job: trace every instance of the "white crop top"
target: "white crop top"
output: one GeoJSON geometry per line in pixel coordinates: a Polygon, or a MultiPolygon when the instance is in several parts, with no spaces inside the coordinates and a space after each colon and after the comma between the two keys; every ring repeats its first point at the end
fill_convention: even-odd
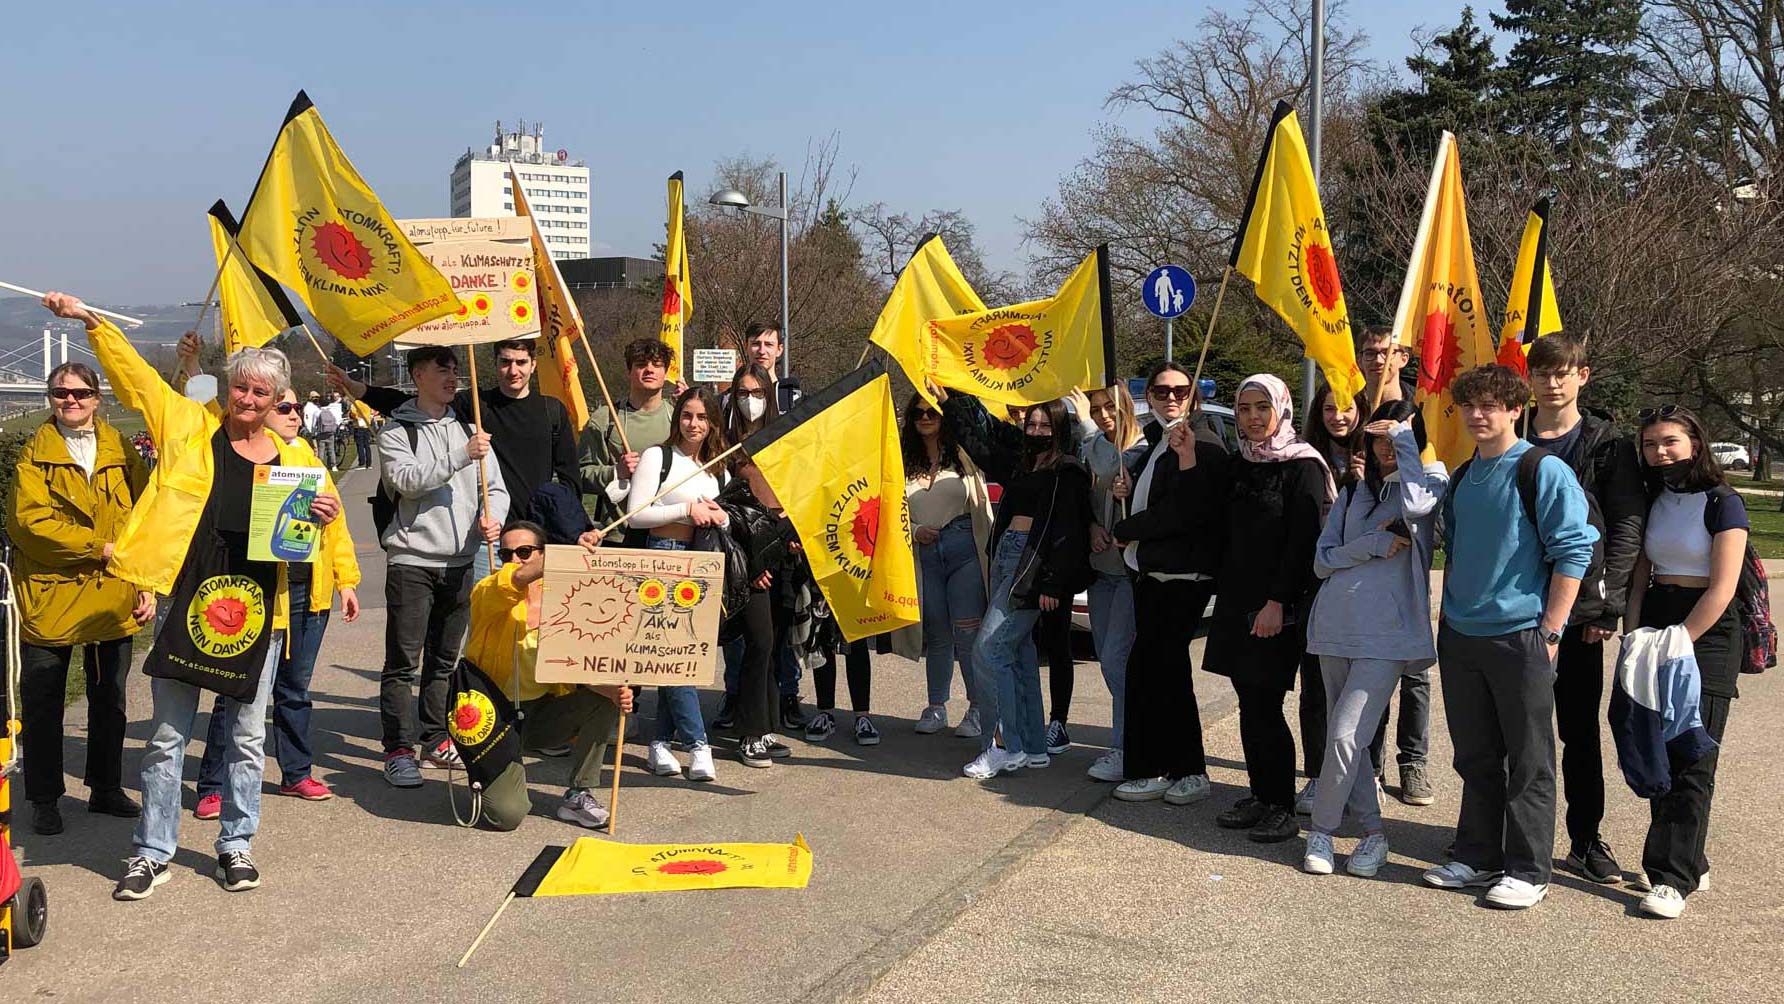
{"type": "MultiPolygon", "coordinates": [[[[631,479],[625,510],[630,511],[650,500],[662,488],[672,485],[696,471],[698,464],[677,449],[666,446],[647,448],[641,454],[631,479]],[[663,475],[662,464],[666,454],[670,456],[670,467],[667,475],[663,475]]],[[[690,512],[693,501],[716,499],[722,484],[710,469],[689,479],[629,519],[628,525],[640,529],[648,529],[675,523],[691,524],[690,512]]]]}
{"type": "Polygon", "coordinates": [[[1712,534],[1735,528],[1747,529],[1749,524],[1743,501],[1737,492],[1729,491],[1713,502],[1710,492],[1675,492],[1668,489],[1661,491],[1650,508],[1644,536],[1644,551],[1655,575],[1709,577],[1712,534]]]}

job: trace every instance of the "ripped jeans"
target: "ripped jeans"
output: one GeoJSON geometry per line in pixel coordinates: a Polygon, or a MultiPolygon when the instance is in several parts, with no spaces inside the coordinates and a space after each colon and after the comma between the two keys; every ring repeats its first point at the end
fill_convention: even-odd
{"type": "Polygon", "coordinates": [[[959,663],[969,705],[979,704],[972,652],[987,602],[982,568],[970,514],[958,517],[942,528],[937,542],[917,547],[922,577],[921,624],[924,638],[928,704],[945,705],[951,693],[951,677],[955,661],[959,663]]]}

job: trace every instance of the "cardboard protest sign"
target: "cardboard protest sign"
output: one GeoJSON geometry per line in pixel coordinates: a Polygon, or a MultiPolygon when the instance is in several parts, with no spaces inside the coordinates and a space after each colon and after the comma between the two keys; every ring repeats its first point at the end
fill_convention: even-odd
{"type": "Polygon", "coordinates": [[[404,345],[465,345],[536,336],[541,331],[529,221],[515,217],[398,220],[406,235],[450,283],[463,306],[458,311],[412,329],[401,337],[404,345]]]}
{"type": "Polygon", "coordinates": [[[326,484],[327,472],[324,468],[256,465],[250,503],[248,559],[258,561],[312,562],[317,558],[322,529],[309,512],[311,503],[326,484]]]}
{"type": "Polygon", "coordinates": [[[702,686],[712,683],[720,646],[717,641],[724,580],[724,554],[604,547],[592,552],[575,545],[547,546],[535,676],[540,683],[702,686]]]}

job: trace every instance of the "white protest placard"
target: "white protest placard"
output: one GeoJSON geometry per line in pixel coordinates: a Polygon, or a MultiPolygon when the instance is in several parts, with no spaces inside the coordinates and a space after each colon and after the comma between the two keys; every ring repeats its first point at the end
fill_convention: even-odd
{"type": "Polygon", "coordinates": [[[692,350],[693,383],[718,384],[729,383],[734,375],[738,366],[738,355],[735,350],[719,348],[697,348],[692,350]]]}
{"type": "Polygon", "coordinates": [[[547,546],[535,676],[540,683],[706,686],[715,680],[725,561],[723,553],[603,547],[591,552],[574,545],[547,546]]]}

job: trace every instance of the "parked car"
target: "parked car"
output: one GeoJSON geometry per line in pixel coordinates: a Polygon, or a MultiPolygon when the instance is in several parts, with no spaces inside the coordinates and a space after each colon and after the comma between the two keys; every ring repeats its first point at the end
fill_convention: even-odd
{"type": "Polygon", "coordinates": [[[1722,468],[1729,470],[1748,470],[1751,466],[1751,459],[1746,448],[1736,443],[1719,442],[1711,444],[1710,448],[1713,456],[1722,468]]]}

